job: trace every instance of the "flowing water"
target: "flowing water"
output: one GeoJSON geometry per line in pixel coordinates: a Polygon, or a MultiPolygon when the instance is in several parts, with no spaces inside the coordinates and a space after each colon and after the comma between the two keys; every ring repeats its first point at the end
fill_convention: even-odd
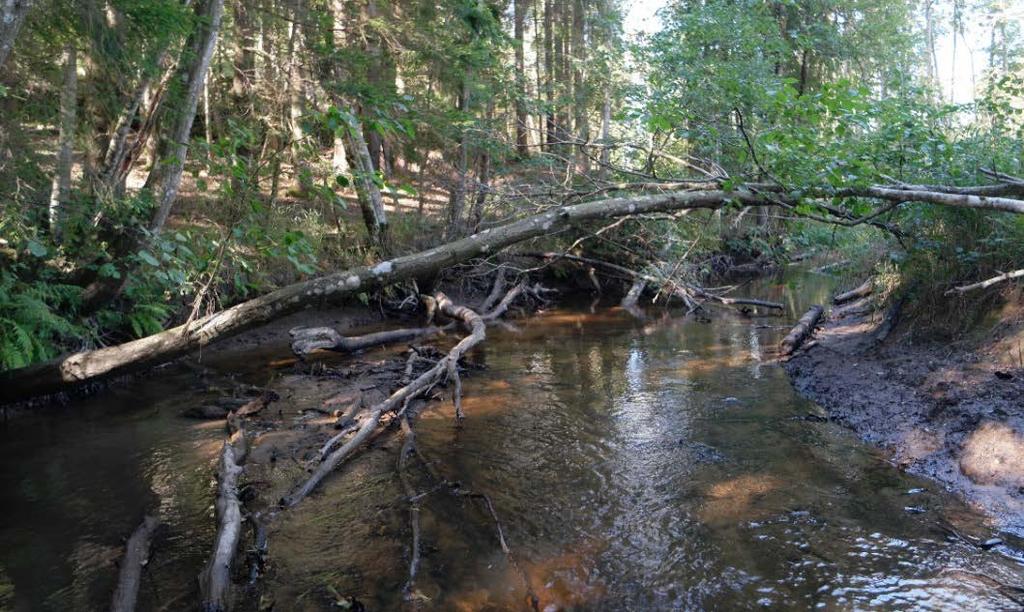
{"type": "MultiPolygon", "coordinates": [[[[425,610],[527,609],[530,595],[541,610],[746,609],[1019,609],[1024,567],[1006,546],[985,550],[949,535],[948,526],[983,539],[990,536],[983,518],[928,483],[905,475],[838,426],[819,420],[817,407],[797,397],[780,367],[772,363],[777,342],[805,305],[828,299],[829,280],[804,273],[755,283],[743,292],[788,303],[787,317],[752,317],[721,311],[710,322],[651,309],[643,320],[616,309],[560,308],[516,323],[518,330],[494,328],[474,360],[488,367],[464,378],[466,424],[455,429],[449,404],[430,404],[416,424],[420,450],[445,477],[490,498],[511,553],[502,552],[494,520],[481,499],[451,496],[413,463],[414,481],[422,496],[423,560],[413,593],[425,610]]],[[[188,374],[171,369],[47,416],[11,420],[0,433],[0,610],[102,609],[109,600],[122,540],[157,502],[165,526],[144,579],[142,608],[175,610],[195,607],[195,579],[213,538],[211,466],[223,434],[219,424],[198,424],[177,414],[200,397],[188,374]]],[[[317,610],[359,601],[371,610],[401,608],[410,540],[406,502],[394,470],[397,442],[385,442],[345,468],[302,506],[279,516],[270,530],[270,569],[261,603],[244,601],[242,607],[317,610]]],[[[263,354],[239,361],[249,370],[271,359],[263,354]]]]}

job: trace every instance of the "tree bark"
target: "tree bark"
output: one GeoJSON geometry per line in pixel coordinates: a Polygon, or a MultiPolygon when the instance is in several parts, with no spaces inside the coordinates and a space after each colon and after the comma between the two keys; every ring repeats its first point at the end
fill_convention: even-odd
{"type": "MultiPolygon", "coordinates": [[[[254,326],[274,319],[327,297],[339,297],[369,290],[404,280],[428,277],[447,267],[481,256],[487,256],[516,243],[560,231],[590,221],[626,216],[694,209],[718,210],[732,203],[742,206],[795,205],[783,194],[774,195],[739,187],[733,190],[674,191],[642,196],[625,196],[592,201],[552,209],[420,252],[294,284],[169,330],[119,345],[77,353],[27,367],[0,373],[0,404],[21,400],[37,395],[65,391],[81,385],[135,372],[169,361],[254,326]]],[[[932,192],[910,192],[897,189],[873,188],[862,194],[891,202],[914,201],[948,206],[1012,211],[1024,215],[1024,201],[1015,201],[1019,208],[991,205],[991,199],[932,192]]],[[[861,195],[859,188],[853,195],[861,195]]]]}
{"type": "Polygon", "coordinates": [[[64,56],[63,81],[60,99],[60,130],[56,169],[52,184],[48,214],[50,232],[56,242],[60,242],[63,222],[70,197],[72,184],[73,147],[77,121],[77,91],[78,87],[77,66],[77,51],[74,40],[65,46],[64,56]]]}
{"type": "Polygon", "coordinates": [[[159,518],[148,514],[127,541],[125,554],[120,563],[118,583],[114,592],[111,605],[110,612],[131,612],[135,610],[142,570],[148,562],[150,546],[153,535],[159,525],[159,518]]]}
{"type": "Polygon", "coordinates": [[[159,234],[167,220],[176,199],[180,185],[189,147],[190,136],[201,92],[217,41],[223,15],[224,0],[208,0],[204,15],[205,19],[204,31],[199,40],[198,53],[189,71],[186,92],[180,115],[172,133],[172,141],[168,166],[161,177],[159,194],[156,200],[157,209],[150,226],[150,231],[155,234],[159,234]]]}
{"type": "Polygon", "coordinates": [[[1007,272],[981,282],[955,287],[945,292],[944,295],[948,296],[953,295],[961,295],[967,292],[980,289],[984,289],[1002,282],[1019,278],[1024,278],[1024,269],[1007,272]]]}
{"type": "Polygon", "coordinates": [[[873,292],[873,279],[869,278],[857,287],[849,291],[836,295],[833,299],[834,304],[839,305],[852,300],[868,296],[873,292]]]}
{"type": "Polygon", "coordinates": [[[515,78],[516,82],[515,101],[515,127],[517,154],[521,159],[529,156],[529,147],[527,127],[528,122],[526,104],[527,93],[526,87],[525,40],[525,20],[528,0],[514,0],[514,34],[515,56],[515,78]]]}
{"type": "MultiPolygon", "coordinates": [[[[222,449],[218,474],[218,494],[215,504],[218,523],[218,528],[213,552],[210,559],[199,577],[201,597],[201,609],[205,612],[224,612],[230,608],[231,569],[241,536],[242,518],[241,503],[238,496],[238,483],[242,473],[246,452],[245,430],[240,427],[225,441],[222,449]]],[[[229,426],[233,418],[229,415],[229,426]]]]}
{"type": "Polygon", "coordinates": [[[380,190],[375,179],[376,173],[359,117],[352,114],[353,119],[347,130],[349,150],[353,157],[355,186],[360,207],[371,245],[378,250],[381,256],[387,257],[389,252],[388,222],[380,190]]]}
{"type": "Polygon", "coordinates": [[[780,351],[783,356],[791,355],[813,332],[824,311],[823,307],[819,305],[815,305],[810,308],[798,321],[794,327],[780,343],[780,351]]]}
{"type": "Polygon", "coordinates": [[[29,11],[32,7],[35,0],[0,0],[0,69],[3,68],[13,48],[18,35],[23,26],[29,11]]]}

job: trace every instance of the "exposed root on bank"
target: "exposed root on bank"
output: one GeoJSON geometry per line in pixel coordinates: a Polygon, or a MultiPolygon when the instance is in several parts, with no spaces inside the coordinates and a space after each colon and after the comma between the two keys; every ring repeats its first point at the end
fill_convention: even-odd
{"type": "Polygon", "coordinates": [[[143,568],[147,565],[152,538],[160,523],[158,517],[151,515],[147,515],[131,535],[126,544],[125,556],[121,559],[118,581],[114,592],[110,610],[114,612],[131,612],[135,609],[143,568]]]}
{"type": "Polygon", "coordinates": [[[780,303],[750,298],[730,298],[675,278],[673,274],[658,275],[638,272],[629,268],[605,261],[563,253],[546,252],[544,253],[516,253],[515,256],[551,261],[564,260],[582,264],[601,269],[615,277],[633,282],[644,281],[644,289],[639,289],[640,293],[648,287],[659,288],[658,293],[682,301],[692,312],[701,309],[704,301],[730,306],[751,306],[776,310],[784,310],[784,305],[780,303]]]}

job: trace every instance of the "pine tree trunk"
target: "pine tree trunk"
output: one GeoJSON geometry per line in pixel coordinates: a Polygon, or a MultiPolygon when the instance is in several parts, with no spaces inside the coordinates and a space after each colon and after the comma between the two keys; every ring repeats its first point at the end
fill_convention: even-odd
{"type": "Polygon", "coordinates": [[[60,99],[60,129],[56,169],[52,184],[48,213],[50,232],[56,242],[60,242],[63,222],[66,216],[72,185],[73,145],[77,122],[77,91],[78,87],[77,66],[77,50],[73,41],[66,45],[63,58],[63,80],[60,99]]]}

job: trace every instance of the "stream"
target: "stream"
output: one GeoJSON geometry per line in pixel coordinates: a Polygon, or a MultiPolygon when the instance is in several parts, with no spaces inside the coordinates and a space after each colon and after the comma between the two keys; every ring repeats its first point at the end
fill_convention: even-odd
{"type": "MultiPolygon", "coordinates": [[[[826,302],[834,286],[831,278],[796,270],[744,286],[738,293],[786,302],[786,316],[752,316],[719,308],[705,321],[653,307],[640,320],[617,308],[584,305],[552,309],[508,327],[493,327],[472,360],[487,367],[464,375],[466,423],[456,429],[450,402],[430,402],[415,425],[420,450],[446,478],[490,498],[512,555],[502,552],[493,518],[479,499],[449,495],[419,469],[412,470],[422,503],[423,558],[413,594],[425,610],[527,610],[531,593],[541,610],[786,609],[1020,609],[1021,594],[1006,586],[1024,584],[1024,563],[1003,545],[988,551],[951,535],[948,527],[982,540],[994,536],[984,517],[930,483],[905,474],[841,427],[823,420],[817,407],[796,395],[782,369],[773,363],[777,342],[808,304],[826,302]]],[[[178,610],[196,607],[196,579],[214,539],[213,462],[223,440],[223,423],[190,421],[179,414],[209,394],[187,369],[169,366],[68,407],[8,419],[0,430],[0,610],[94,610],[108,607],[124,542],[146,512],[158,506],[162,527],[143,578],[140,610],[178,610]]],[[[348,463],[305,503],[276,517],[269,527],[269,570],[256,594],[241,599],[238,609],[304,610],[401,608],[409,555],[408,506],[394,467],[400,441],[392,435],[348,463]]],[[[264,349],[236,353],[218,363],[261,385],[284,352],[264,349]]],[[[296,462],[275,458],[258,476],[284,488],[302,471],[296,462]]],[[[295,414],[313,397],[290,391],[282,401],[284,414],[295,414]]],[[[397,354],[394,348],[361,359],[397,354]]]]}

